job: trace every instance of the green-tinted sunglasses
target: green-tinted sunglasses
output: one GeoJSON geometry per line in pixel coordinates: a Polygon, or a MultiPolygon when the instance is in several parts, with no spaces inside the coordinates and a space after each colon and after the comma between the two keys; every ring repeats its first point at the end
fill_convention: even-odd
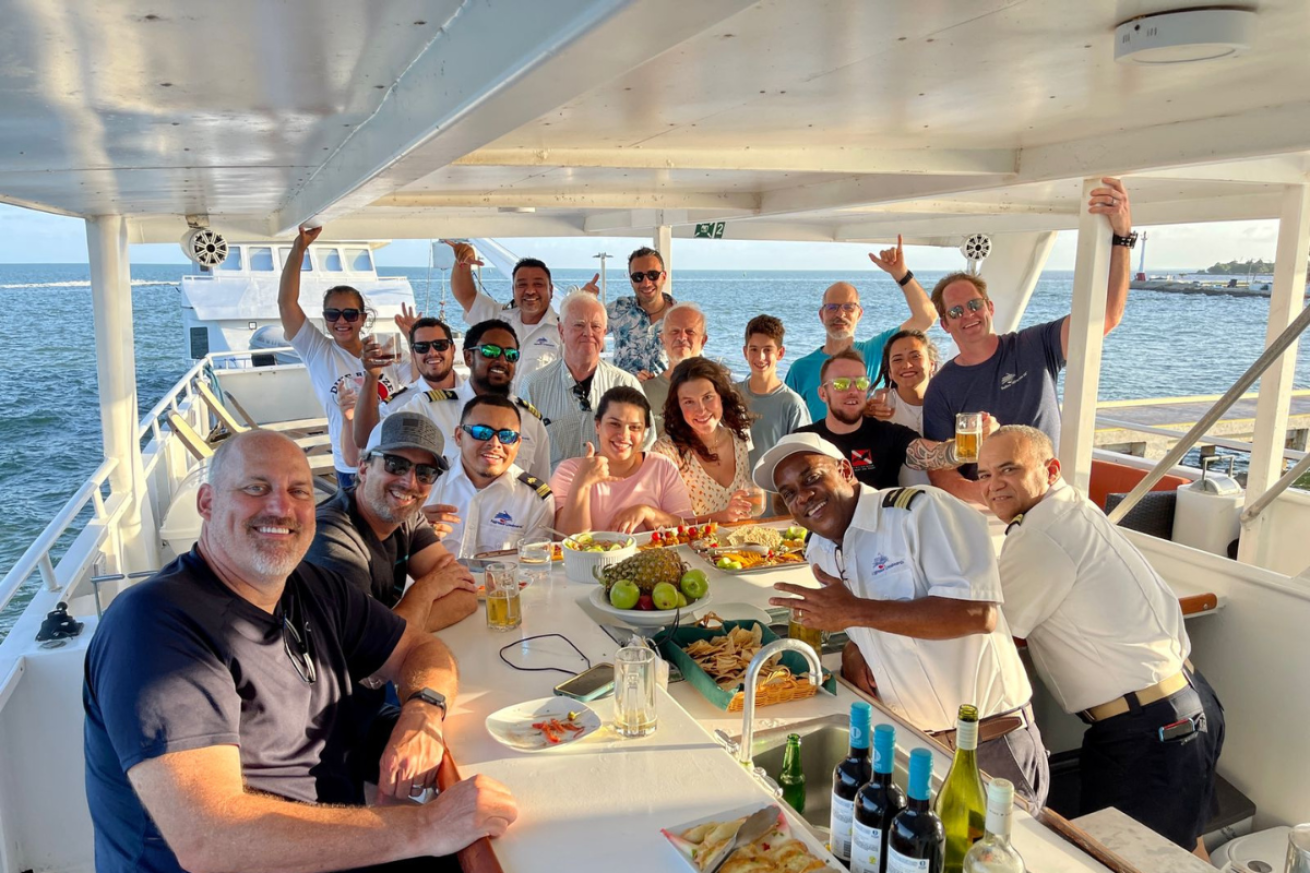
{"type": "Polygon", "coordinates": [[[483,344],[476,347],[477,351],[485,358],[492,359],[498,358],[503,356],[507,363],[516,363],[520,357],[520,350],[512,348],[503,348],[500,346],[492,344],[483,344]]]}

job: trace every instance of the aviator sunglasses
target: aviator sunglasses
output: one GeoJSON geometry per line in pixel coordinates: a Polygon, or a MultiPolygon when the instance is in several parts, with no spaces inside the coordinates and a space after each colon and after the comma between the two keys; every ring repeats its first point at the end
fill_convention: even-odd
{"type": "Polygon", "coordinates": [[[453,344],[451,340],[440,339],[429,341],[417,341],[411,344],[414,352],[420,355],[425,355],[431,349],[439,353],[443,353],[449,350],[453,344]]]}
{"type": "Polygon", "coordinates": [[[640,271],[630,274],[630,279],[633,284],[639,284],[644,280],[652,282],[656,282],[664,272],[660,270],[649,270],[647,271],[640,271]]]}
{"type": "Polygon", "coordinates": [[[359,320],[362,314],[362,310],[355,308],[338,309],[336,308],[326,308],[322,311],[326,322],[333,323],[342,318],[348,323],[354,323],[359,320]]]}
{"type": "Polygon", "coordinates": [[[506,348],[493,344],[483,344],[476,347],[481,356],[488,359],[495,359],[503,356],[506,362],[512,364],[517,362],[520,357],[520,350],[512,348],[506,348]]]}
{"type": "Polygon", "coordinates": [[[498,430],[487,425],[476,424],[472,425],[465,425],[461,424],[460,428],[474,439],[480,441],[490,441],[493,436],[497,437],[502,445],[512,445],[518,442],[520,438],[520,432],[510,429],[502,429],[498,430]]]}
{"type": "Polygon", "coordinates": [[[954,320],[960,319],[964,314],[966,306],[969,312],[975,313],[983,309],[987,301],[982,298],[974,298],[966,302],[964,306],[957,305],[947,310],[947,316],[954,320]]]}
{"type": "Polygon", "coordinates": [[[871,384],[871,380],[867,377],[839,377],[830,380],[827,384],[837,391],[845,391],[849,390],[853,387],[861,391],[867,391],[871,384]]]}
{"type": "Polygon", "coordinates": [[[419,483],[426,485],[431,485],[447,467],[445,459],[440,457],[435,465],[416,463],[404,457],[387,453],[374,453],[374,457],[381,456],[385,471],[390,475],[402,477],[408,474],[410,470],[414,469],[416,478],[419,483]]]}

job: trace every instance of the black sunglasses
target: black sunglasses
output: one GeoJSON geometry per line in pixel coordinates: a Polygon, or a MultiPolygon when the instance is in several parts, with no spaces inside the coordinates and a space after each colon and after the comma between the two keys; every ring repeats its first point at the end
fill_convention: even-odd
{"type": "Polygon", "coordinates": [[[581,383],[575,383],[572,387],[572,392],[579,403],[582,412],[588,412],[592,410],[592,406],[589,397],[588,392],[581,383]]]}
{"type": "Polygon", "coordinates": [[[283,613],[282,626],[282,636],[285,650],[301,680],[307,684],[315,684],[317,676],[313,656],[311,630],[307,620],[302,618],[303,637],[292,622],[290,615],[294,610],[294,598],[289,597],[283,613]]]}
{"type": "Polygon", "coordinates": [[[417,341],[412,343],[411,347],[414,352],[420,355],[426,355],[430,348],[440,353],[448,351],[453,345],[452,340],[442,340],[422,341],[417,341]]]}
{"type": "Polygon", "coordinates": [[[954,320],[962,317],[966,307],[971,312],[975,313],[983,309],[986,304],[986,300],[982,298],[974,298],[966,302],[964,306],[954,306],[947,310],[947,316],[954,320]]]}
{"type": "Polygon", "coordinates": [[[511,363],[516,363],[520,357],[520,350],[513,348],[506,348],[493,344],[483,344],[476,347],[481,356],[488,359],[495,359],[503,356],[506,362],[511,363]]]}
{"type": "Polygon", "coordinates": [[[649,270],[644,272],[640,271],[630,274],[630,279],[633,284],[639,284],[644,280],[655,282],[663,275],[663,271],[659,270],[649,270]]]}
{"type": "Polygon", "coordinates": [[[322,311],[326,322],[333,323],[342,318],[348,323],[354,323],[359,320],[363,313],[360,309],[354,308],[341,309],[333,308],[326,308],[322,311]]]}
{"type": "Polygon", "coordinates": [[[466,425],[460,424],[461,429],[474,439],[480,441],[489,441],[495,435],[503,445],[512,445],[518,442],[520,438],[520,432],[510,429],[502,429],[498,430],[489,426],[477,424],[473,425],[466,425]]]}
{"type": "Polygon", "coordinates": [[[388,474],[402,477],[406,475],[413,469],[418,482],[425,485],[431,485],[447,469],[448,465],[444,458],[438,458],[436,465],[416,463],[404,457],[387,453],[372,453],[375,457],[380,456],[383,461],[384,469],[388,474]]]}

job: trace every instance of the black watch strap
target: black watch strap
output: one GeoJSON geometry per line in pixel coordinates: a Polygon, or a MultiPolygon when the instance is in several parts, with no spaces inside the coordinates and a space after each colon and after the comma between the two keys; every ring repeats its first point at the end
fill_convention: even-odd
{"type": "Polygon", "coordinates": [[[1132,249],[1138,240],[1138,233],[1134,231],[1125,236],[1122,236],[1112,233],[1112,245],[1123,246],[1132,249]]]}
{"type": "Polygon", "coordinates": [[[897,281],[899,286],[904,287],[915,278],[913,272],[907,270],[906,275],[897,281]]]}
{"type": "Polygon", "coordinates": [[[413,693],[406,699],[406,703],[418,699],[426,703],[437,707],[441,710],[443,719],[446,717],[448,711],[445,696],[430,688],[424,688],[413,693]]]}

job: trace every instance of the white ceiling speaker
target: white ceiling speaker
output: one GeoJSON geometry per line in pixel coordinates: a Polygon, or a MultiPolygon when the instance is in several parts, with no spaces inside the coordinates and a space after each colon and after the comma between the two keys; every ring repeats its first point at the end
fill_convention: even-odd
{"type": "Polygon", "coordinates": [[[989,256],[992,246],[991,238],[984,234],[979,233],[968,236],[959,248],[968,263],[967,271],[972,275],[978,275],[984,260],[989,256]]]}
{"type": "Polygon", "coordinates": [[[222,264],[227,258],[229,252],[227,240],[219,233],[209,228],[202,227],[189,230],[182,238],[181,245],[184,252],[189,259],[201,267],[212,268],[222,264]]]}
{"type": "Polygon", "coordinates": [[[1235,56],[1250,48],[1256,14],[1253,10],[1229,8],[1198,8],[1163,12],[1134,18],[1119,24],[1115,31],[1115,60],[1121,63],[1159,65],[1195,62],[1235,56]]]}

